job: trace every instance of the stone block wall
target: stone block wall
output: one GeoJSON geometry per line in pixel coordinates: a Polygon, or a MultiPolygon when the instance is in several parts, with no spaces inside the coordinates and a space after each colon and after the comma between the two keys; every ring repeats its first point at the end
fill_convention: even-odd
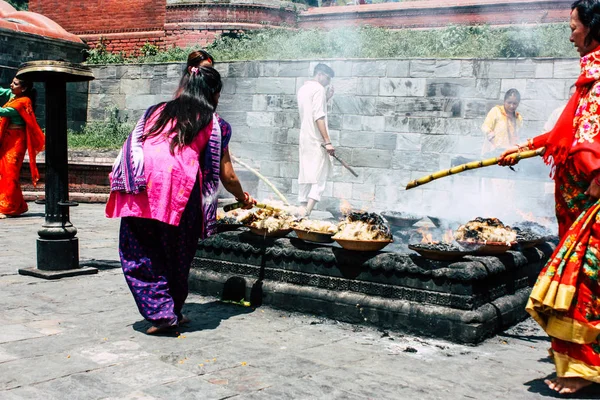
{"type": "MultiPolygon", "coordinates": [[[[403,188],[410,180],[465,162],[482,158],[483,135],[480,127],[487,113],[494,105],[502,104],[505,91],[514,87],[522,93],[520,109],[525,121],[520,137],[525,138],[541,133],[545,122],[552,111],[565,103],[569,88],[578,74],[578,61],[574,59],[475,60],[471,59],[388,59],[384,60],[324,60],[337,72],[334,79],[335,95],[329,105],[329,129],[337,153],[359,173],[358,177],[353,176],[336,162],[319,209],[337,208],[347,200],[353,207],[374,210],[396,210],[461,219],[479,216],[496,216],[510,221],[526,214],[541,217],[553,215],[553,185],[540,159],[522,161],[515,172],[497,167],[467,172],[407,191],[403,188]]],[[[219,105],[219,113],[231,123],[234,131],[230,149],[234,155],[255,167],[293,202],[297,193],[299,117],[297,112],[296,91],[310,76],[317,61],[253,61],[216,64],[225,82],[219,105]]],[[[162,64],[158,65],[122,65],[94,67],[95,81],[90,83],[88,120],[103,118],[105,108],[115,105],[134,120],[151,104],[170,99],[177,85],[184,64],[162,64]]],[[[262,182],[256,194],[258,198],[275,198],[262,182]]]]}
{"type": "MultiPolygon", "coordinates": [[[[88,47],[82,43],[76,43],[19,32],[0,29],[0,87],[7,88],[15,75],[21,63],[29,61],[42,60],[56,60],[60,59],[76,63],[82,62],[84,55],[83,51],[88,47]]],[[[67,83],[68,109],[67,114],[70,128],[76,129],[86,122],[87,114],[87,106],[88,84],[84,83],[67,83]]],[[[40,125],[44,128],[45,120],[45,92],[43,83],[36,83],[35,87],[38,93],[36,116],[40,125]]],[[[7,99],[0,98],[1,106],[7,99]]]]}

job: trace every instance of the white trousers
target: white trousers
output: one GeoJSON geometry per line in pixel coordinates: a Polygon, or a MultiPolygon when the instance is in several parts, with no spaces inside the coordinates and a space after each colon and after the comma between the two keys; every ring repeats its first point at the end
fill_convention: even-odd
{"type": "Polygon", "coordinates": [[[326,180],[323,180],[313,184],[299,184],[298,189],[298,201],[301,203],[307,203],[308,199],[312,199],[315,201],[320,201],[322,192],[324,192],[326,184],[326,180]]]}

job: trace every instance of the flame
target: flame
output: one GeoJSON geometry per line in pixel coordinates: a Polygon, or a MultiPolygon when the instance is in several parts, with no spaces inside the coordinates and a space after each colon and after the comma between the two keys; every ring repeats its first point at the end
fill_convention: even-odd
{"type": "Polygon", "coordinates": [[[341,211],[343,215],[349,214],[351,212],[352,208],[351,204],[347,201],[345,199],[341,199],[340,204],[340,211],[341,211]]]}
{"type": "Polygon", "coordinates": [[[532,212],[527,213],[517,209],[517,213],[520,215],[523,220],[533,222],[537,222],[532,212]]]}
{"type": "Polygon", "coordinates": [[[433,243],[433,237],[431,233],[429,232],[427,228],[422,227],[416,230],[422,235],[422,238],[421,243],[433,243]]]}
{"type": "Polygon", "coordinates": [[[442,239],[444,243],[452,243],[454,240],[454,234],[452,230],[450,229],[444,233],[444,234],[442,239]]]}
{"type": "Polygon", "coordinates": [[[540,224],[544,226],[547,226],[551,224],[551,219],[547,217],[535,217],[532,211],[527,213],[518,209],[516,211],[520,216],[523,220],[540,224]]]}

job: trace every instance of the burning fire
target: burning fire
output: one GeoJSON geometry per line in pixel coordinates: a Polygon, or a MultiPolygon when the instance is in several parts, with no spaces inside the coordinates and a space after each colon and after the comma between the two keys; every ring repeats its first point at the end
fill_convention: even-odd
{"type": "Polygon", "coordinates": [[[422,238],[421,243],[433,243],[433,237],[432,235],[427,228],[422,227],[416,230],[422,235],[422,238]]]}
{"type": "Polygon", "coordinates": [[[442,239],[444,243],[450,243],[454,242],[454,234],[452,230],[450,229],[444,233],[444,234],[442,239]]]}
{"type": "Polygon", "coordinates": [[[352,210],[352,207],[350,203],[344,199],[341,199],[340,206],[340,211],[341,211],[343,215],[349,214],[352,210]]]}
{"type": "Polygon", "coordinates": [[[517,209],[516,211],[524,221],[534,222],[540,224],[544,226],[548,226],[550,223],[550,218],[544,217],[542,217],[536,218],[532,212],[525,212],[517,209]]]}

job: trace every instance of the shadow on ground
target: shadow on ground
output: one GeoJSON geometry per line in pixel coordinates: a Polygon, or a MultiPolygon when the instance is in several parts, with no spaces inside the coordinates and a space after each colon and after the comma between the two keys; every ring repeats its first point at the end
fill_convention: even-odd
{"type": "Polygon", "coordinates": [[[115,260],[87,260],[85,261],[81,261],[80,264],[81,266],[98,268],[96,269],[100,270],[107,270],[120,268],[121,266],[120,262],[115,260]]]}
{"type": "MultiPolygon", "coordinates": [[[[167,336],[176,336],[181,333],[216,329],[222,321],[238,315],[249,314],[254,312],[254,308],[239,305],[223,303],[219,301],[214,301],[206,303],[186,303],[183,310],[184,314],[192,321],[190,323],[173,329],[164,333],[167,336]]],[[[151,325],[146,319],[133,323],[133,329],[144,334],[151,325]]]]}
{"type": "Polygon", "coordinates": [[[585,399],[600,399],[600,384],[594,384],[581,390],[577,393],[572,395],[562,395],[548,388],[548,387],[544,382],[545,379],[553,379],[557,376],[554,373],[546,377],[534,380],[525,383],[525,386],[528,386],[528,390],[529,392],[538,394],[548,398],[554,398],[585,399]]]}

